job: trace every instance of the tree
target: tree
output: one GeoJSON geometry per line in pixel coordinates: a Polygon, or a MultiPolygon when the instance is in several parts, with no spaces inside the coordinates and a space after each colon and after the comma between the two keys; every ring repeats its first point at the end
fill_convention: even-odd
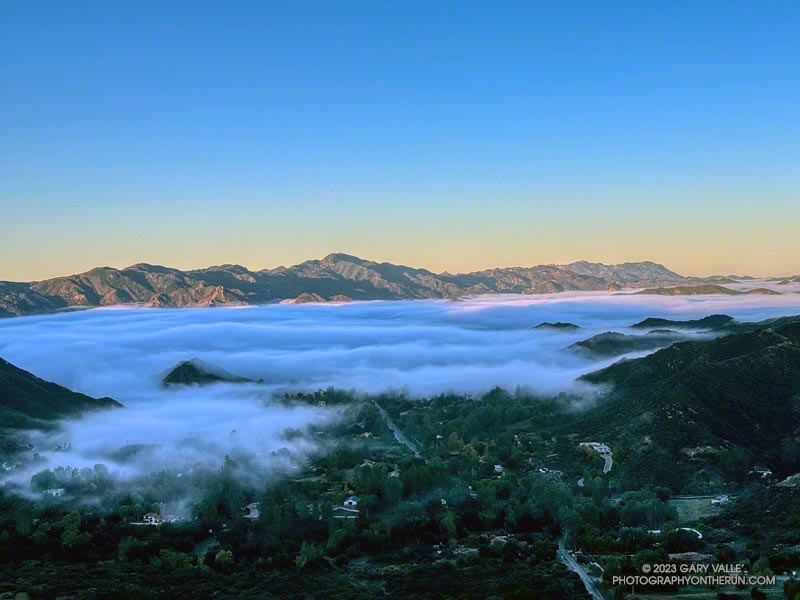
{"type": "Polygon", "coordinates": [[[459,453],[463,450],[465,445],[463,441],[457,432],[452,432],[449,436],[447,442],[447,447],[449,452],[459,453]]]}
{"type": "Polygon", "coordinates": [[[80,527],[82,520],[80,512],[75,511],[68,514],[64,519],[64,529],[61,538],[61,544],[63,549],[69,554],[74,555],[78,554],[90,544],[91,540],[91,535],[86,532],[80,533],[80,527]]]}
{"type": "Polygon", "coordinates": [[[457,530],[453,511],[448,510],[443,513],[438,519],[440,528],[444,534],[450,538],[456,537],[457,530]]]}
{"type": "Polygon", "coordinates": [[[395,504],[402,498],[403,490],[403,485],[401,481],[398,477],[390,477],[386,476],[381,480],[379,491],[380,495],[385,502],[391,505],[395,504]]]}
{"type": "Polygon", "coordinates": [[[334,530],[330,533],[326,547],[327,553],[331,556],[335,556],[343,550],[349,537],[347,529],[341,527],[334,530]]]}
{"type": "Polygon", "coordinates": [[[321,546],[303,541],[301,547],[300,551],[296,557],[294,562],[297,567],[302,569],[312,565],[322,558],[324,552],[321,546]]]}
{"type": "Polygon", "coordinates": [[[753,564],[752,569],[752,574],[756,576],[769,576],[773,575],[768,558],[764,556],[762,556],[753,564]]]}
{"type": "Polygon", "coordinates": [[[135,538],[129,536],[118,543],[117,552],[120,560],[124,562],[130,562],[141,558],[147,546],[146,542],[141,541],[135,538]]]}
{"type": "MultiPolygon", "coordinates": [[[[162,568],[172,572],[193,569],[192,557],[188,554],[169,549],[164,549],[160,551],[158,556],[151,558],[150,564],[158,568],[162,568]]],[[[219,566],[227,569],[232,563],[233,557],[231,552],[222,550],[221,553],[227,552],[230,556],[230,563],[227,562],[227,557],[219,562],[219,566]]]]}
{"type": "Polygon", "coordinates": [[[222,571],[227,571],[231,569],[233,565],[234,561],[234,556],[232,550],[226,550],[222,549],[217,552],[214,559],[214,567],[222,571]]]}
{"type": "Polygon", "coordinates": [[[35,490],[40,492],[46,489],[54,488],[59,484],[53,471],[49,469],[46,469],[37,473],[31,477],[31,487],[35,490]]]}
{"type": "Polygon", "coordinates": [[[792,578],[785,581],[783,587],[784,594],[787,600],[798,600],[800,597],[800,580],[792,578]]]}

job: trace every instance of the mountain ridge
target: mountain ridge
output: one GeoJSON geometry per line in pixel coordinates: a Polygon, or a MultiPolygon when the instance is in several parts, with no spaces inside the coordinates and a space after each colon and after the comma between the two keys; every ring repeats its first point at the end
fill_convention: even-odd
{"type": "Polygon", "coordinates": [[[48,421],[64,417],[75,417],[85,412],[119,407],[123,406],[109,397],[95,398],[68,389],[55,383],[40,378],[0,358],[0,421],[3,427],[35,428],[48,421]]]}
{"type": "Polygon", "coordinates": [[[331,253],[321,259],[311,259],[292,266],[254,271],[237,264],[224,264],[186,271],[164,266],[140,262],[124,268],[96,267],[83,273],[30,282],[0,281],[0,315],[5,317],[47,313],[65,309],[132,304],[153,307],[198,307],[267,304],[298,299],[318,298],[322,301],[424,299],[456,299],[467,295],[507,293],[538,294],[572,291],[617,291],[624,288],[651,288],[705,283],[719,280],[715,277],[705,279],[683,276],[653,261],[629,262],[610,265],[581,261],[560,265],[552,264],[527,267],[503,267],[458,274],[436,273],[426,269],[369,260],[343,253],[331,253]]]}
{"type": "Polygon", "coordinates": [[[607,367],[582,376],[580,381],[604,387],[603,399],[581,417],[587,430],[614,445],[625,459],[620,461],[618,474],[623,479],[636,471],[653,477],[652,481],[671,482],[672,491],[698,493],[706,484],[700,480],[722,466],[712,468],[699,459],[687,462],[681,458],[695,452],[727,457],[743,463],[782,465],[781,447],[800,434],[800,315],[739,324],[740,332],[706,340],[680,341],[642,358],[621,360],[607,367]]]}

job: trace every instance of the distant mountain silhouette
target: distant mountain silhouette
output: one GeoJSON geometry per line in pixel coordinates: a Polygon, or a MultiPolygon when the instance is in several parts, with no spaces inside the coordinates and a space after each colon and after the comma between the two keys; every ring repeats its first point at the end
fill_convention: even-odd
{"type": "Polygon", "coordinates": [[[223,265],[188,271],[141,263],[122,269],[99,267],[85,273],[30,283],[0,282],[0,316],[16,316],[50,312],[70,308],[133,304],[155,307],[197,307],[262,304],[286,301],[293,303],[361,300],[383,300],[440,298],[451,299],[474,294],[518,293],[536,294],[578,290],[588,291],[630,288],[658,288],[716,281],[684,277],[659,264],[648,261],[610,265],[582,261],[568,264],[501,268],[454,275],[387,263],[379,263],[344,254],[331,254],[320,260],[309,260],[294,266],[254,271],[239,265],[223,265]]]}
{"type": "Polygon", "coordinates": [[[636,292],[636,294],[663,295],[673,296],[682,295],[716,294],[733,295],[779,295],[779,292],[764,288],[757,288],[744,291],[739,291],[728,288],[721,285],[711,284],[703,285],[680,286],[668,287],[662,287],[646,289],[636,292]]]}

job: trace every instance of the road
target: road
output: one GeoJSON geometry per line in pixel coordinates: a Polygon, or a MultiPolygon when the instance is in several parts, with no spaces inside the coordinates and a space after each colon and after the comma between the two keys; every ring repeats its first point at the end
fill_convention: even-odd
{"type": "Polygon", "coordinates": [[[602,454],[604,461],[603,473],[606,474],[610,472],[612,468],[613,462],[611,452],[606,454],[602,454]]]}
{"type": "Polygon", "coordinates": [[[562,563],[570,570],[578,574],[588,593],[592,596],[593,600],[605,600],[603,595],[591,577],[586,572],[580,564],[573,557],[566,548],[563,539],[559,541],[557,554],[562,563]]]}
{"type": "Polygon", "coordinates": [[[690,532],[695,534],[698,538],[698,539],[702,539],[703,538],[703,534],[699,531],[697,529],[686,527],[680,527],[678,529],[690,532]]]}
{"type": "Polygon", "coordinates": [[[397,442],[409,449],[416,458],[423,458],[418,448],[407,438],[403,434],[389,416],[385,409],[376,402],[373,402],[376,407],[379,411],[387,426],[391,431],[397,442]]]}
{"type": "Polygon", "coordinates": [[[714,495],[683,495],[671,496],[669,500],[684,500],[705,499],[713,499],[719,497],[720,494],[716,494],[714,495]]]}

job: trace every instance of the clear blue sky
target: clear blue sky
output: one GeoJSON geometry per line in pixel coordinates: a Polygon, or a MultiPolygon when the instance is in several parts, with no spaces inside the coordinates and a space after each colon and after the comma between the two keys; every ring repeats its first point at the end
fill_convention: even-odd
{"type": "Polygon", "coordinates": [[[31,279],[144,261],[186,268],[233,261],[261,269],[339,251],[452,272],[495,266],[590,259],[607,262],[653,259],[686,273],[736,272],[775,273],[800,271],[800,2],[301,2],[60,2],[0,1],[0,279],[31,279]]]}

